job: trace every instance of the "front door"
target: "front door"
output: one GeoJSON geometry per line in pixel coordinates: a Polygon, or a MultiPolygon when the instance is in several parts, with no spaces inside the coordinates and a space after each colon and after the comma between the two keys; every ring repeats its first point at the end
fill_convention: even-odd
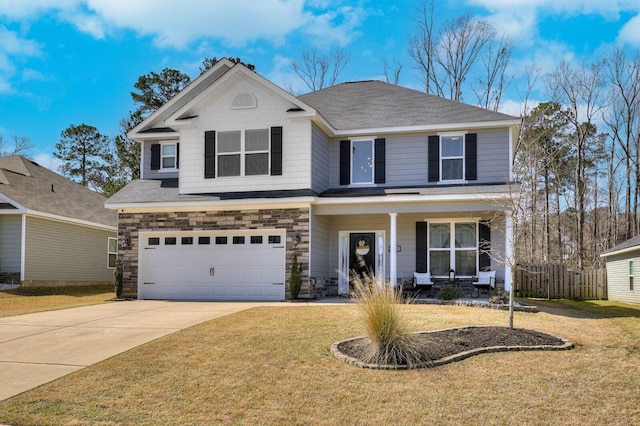
{"type": "Polygon", "coordinates": [[[375,233],[350,233],[349,244],[350,257],[349,266],[351,271],[360,275],[361,277],[365,274],[369,274],[373,275],[376,273],[375,264],[375,255],[376,251],[375,246],[375,233]]]}

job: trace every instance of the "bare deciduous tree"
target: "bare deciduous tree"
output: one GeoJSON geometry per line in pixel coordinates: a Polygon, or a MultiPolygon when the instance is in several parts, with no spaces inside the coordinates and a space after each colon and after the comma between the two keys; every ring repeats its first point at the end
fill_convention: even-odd
{"type": "Polygon", "coordinates": [[[394,58],[392,66],[386,61],[388,60],[383,60],[383,70],[385,77],[386,82],[391,84],[398,85],[401,71],[402,71],[403,65],[394,58]]]}
{"type": "Polygon", "coordinates": [[[337,48],[328,53],[324,53],[320,52],[316,49],[306,50],[302,52],[301,60],[294,60],[291,64],[291,68],[302,80],[310,90],[315,91],[335,84],[340,74],[349,62],[350,56],[345,50],[337,48]]]}
{"type": "Polygon", "coordinates": [[[436,17],[434,0],[424,0],[414,20],[416,24],[416,34],[409,40],[409,53],[414,61],[424,83],[426,92],[458,101],[463,101],[465,89],[474,90],[478,98],[478,104],[497,111],[506,83],[505,72],[512,52],[512,42],[504,37],[498,42],[494,42],[497,32],[486,20],[475,17],[468,12],[450,21],[444,22],[439,28],[435,27],[436,17]],[[473,89],[469,87],[476,79],[484,87],[473,89]],[[470,78],[480,73],[481,77],[470,78]]]}
{"type": "Polygon", "coordinates": [[[0,157],[18,155],[26,156],[27,152],[28,151],[33,148],[33,146],[30,141],[28,137],[14,135],[10,137],[13,144],[6,143],[4,139],[0,134],[0,157]]]}

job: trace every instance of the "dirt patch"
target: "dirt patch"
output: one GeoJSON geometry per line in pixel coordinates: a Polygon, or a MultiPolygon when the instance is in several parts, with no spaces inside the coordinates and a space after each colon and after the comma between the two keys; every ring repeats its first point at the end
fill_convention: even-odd
{"type": "MultiPolygon", "coordinates": [[[[567,340],[550,334],[533,330],[503,327],[490,326],[486,327],[464,327],[428,332],[416,333],[416,337],[421,340],[422,352],[426,366],[435,366],[457,361],[481,353],[505,351],[538,350],[554,350],[571,349],[574,345],[567,340]]],[[[331,348],[333,355],[345,362],[365,368],[394,369],[401,369],[408,368],[404,365],[385,365],[367,364],[362,361],[365,347],[370,341],[365,337],[361,337],[338,342],[333,344],[331,348]]]]}

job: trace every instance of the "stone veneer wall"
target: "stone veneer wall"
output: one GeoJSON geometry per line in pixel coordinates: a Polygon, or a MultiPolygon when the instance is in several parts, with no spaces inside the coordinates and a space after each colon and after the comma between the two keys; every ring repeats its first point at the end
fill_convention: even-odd
{"type": "MultiPolygon", "coordinates": [[[[123,263],[123,269],[124,297],[137,297],[138,269],[138,233],[152,231],[188,231],[209,230],[286,229],[286,297],[290,298],[289,284],[290,268],[294,254],[298,255],[298,262],[303,266],[303,276],[308,278],[309,268],[309,208],[301,209],[276,209],[209,212],[204,211],[194,212],[123,213],[119,213],[118,222],[118,240],[122,241],[125,237],[129,237],[130,245],[126,248],[120,247],[118,254],[123,263]],[[294,235],[299,235],[300,241],[295,250],[292,242],[294,235]]],[[[308,289],[308,297],[322,297],[326,294],[323,286],[319,286],[318,292],[313,288],[308,289]]]]}

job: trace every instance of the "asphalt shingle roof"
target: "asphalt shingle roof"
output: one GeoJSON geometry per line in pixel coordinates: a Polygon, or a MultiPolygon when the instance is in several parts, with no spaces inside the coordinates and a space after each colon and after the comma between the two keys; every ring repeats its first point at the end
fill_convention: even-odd
{"type": "Polygon", "coordinates": [[[518,118],[509,115],[453,101],[415,90],[379,81],[363,81],[340,84],[297,97],[320,112],[325,119],[337,130],[369,129],[374,128],[432,125],[492,121],[514,120],[518,118]]]}
{"type": "Polygon", "coordinates": [[[105,197],[59,175],[31,161],[20,156],[0,157],[0,193],[26,208],[33,211],[50,214],[72,219],[76,219],[114,227],[117,226],[117,212],[104,208],[105,197]]]}
{"type": "Polygon", "coordinates": [[[637,235],[603,252],[604,255],[614,253],[619,251],[636,247],[640,250],[640,235],[637,235]]]}

